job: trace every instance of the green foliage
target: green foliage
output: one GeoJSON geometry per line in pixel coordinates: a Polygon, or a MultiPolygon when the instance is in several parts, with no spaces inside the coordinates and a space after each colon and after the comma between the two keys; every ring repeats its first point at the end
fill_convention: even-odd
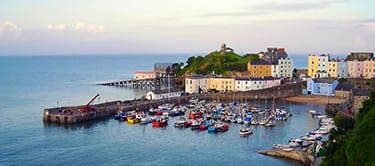
{"type": "Polygon", "coordinates": [[[249,54],[245,56],[241,56],[235,53],[231,52],[227,52],[223,54],[219,54],[221,53],[216,51],[210,53],[204,57],[200,56],[196,57],[193,56],[188,58],[186,63],[187,65],[177,73],[178,75],[179,76],[188,73],[204,74],[208,74],[214,72],[217,74],[221,74],[225,75],[228,71],[241,71],[239,72],[247,71],[247,63],[251,60],[255,60],[259,59],[258,55],[256,54],[249,54]]]}
{"type": "Polygon", "coordinates": [[[348,165],[375,165],[375,152],[374,154],[375,145],[375,92],[372,92],[370,99],[364,102],[363,106],[360,110],[352,137],[349,138],[347,147],[346,151],[348,158],[348,165]]]}
{"type": "Polygon", "coordinates": [[[339,81],[339,83],[343,83],[347,81],[345,78],[341,78],[337,81],[339,81]]]}
{"type": "Polygon", "coordinates": [[[336,114],[335,118],[334,119],[335,124],[337,127],[339,131],[341,131],[345,132],[353,129],[354,128],[355,120],[353,118],[345,116],[340,114],[336,114]]]}
{"type": "Polygon", "coordinates": [[[321,165],[375,165],[375,152],[374,154],[375,145],[375,92],[372,92],[369,100],[365,101],[356,118],[354,129],[350,131],[353,122],[347,118],[343,117],[335,117],[335,123],[340,130],[331,130],[330,135],[329,141],[329,145],[327,148],[327,156],[321,165]]]}

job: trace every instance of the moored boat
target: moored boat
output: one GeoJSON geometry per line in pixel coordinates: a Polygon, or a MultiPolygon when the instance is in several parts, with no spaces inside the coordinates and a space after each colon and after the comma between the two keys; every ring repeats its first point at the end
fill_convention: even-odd
{"type": "Polygon", "coordinates": [[[247,136],[251,134],[252,134],[253,130],[250,128],[244,128],[240,129],[240,136],[247,136]]]}

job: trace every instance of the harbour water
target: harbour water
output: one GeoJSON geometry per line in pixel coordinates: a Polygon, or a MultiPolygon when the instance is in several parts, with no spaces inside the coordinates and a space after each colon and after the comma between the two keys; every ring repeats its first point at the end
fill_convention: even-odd
{"type": "MultiPolygon", "coordinates": [[[[283,106],[292,110],[293,116],[285,122],[279,122],[275,128],[253,127],[254,133],[248,137],[243,138],[239,136],[241,125],[231,124],[229,132],[214,134],[186,129],[176,129],[171,125],[175,119],[170,119],[170,125],[165,128],[154,128],[150,126],[132,125],[112,119],[108,119],[74,126],[67,126],[45,125],[42,121],[42,112],[44,108],[66,105],[79,105],[86,104],[95,94],[100,93],[100,100],[96,100],[95,103],[117,100],[125,100],[137,98],[145,94],[145,89],[134,89],[99,86],[94,84],[112,80],[132,79],[133,72],[139,70],[152,70],[155,62],[186,62],[188,55],[132,55],[122,56],[118,55],[74,56],[69,56],[22,56],[14,57],[8,56],[0,57],[0,165],[261,165],[300,165],[299,163],[285,159],[278,159],[258,154],[257,151],[270,148],[276,143],[286,143],[291,138],[300,136],[317,127],[317,121],[310,116],[308,109],[323,111],[323,106],[292,103],[280,101],[276,102],[278,106],[283,106]]],[[[262,105],[265,101],[258,101],[262,105]]]]}

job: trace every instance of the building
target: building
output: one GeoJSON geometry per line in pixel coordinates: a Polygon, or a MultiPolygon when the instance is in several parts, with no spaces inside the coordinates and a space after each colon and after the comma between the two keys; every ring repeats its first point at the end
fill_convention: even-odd
{"type": "Polygon", "coordinates": [[[283,58],[287,58],[288,56],[285,50],[285,48],[267,48],[267,52],[264,53],[265,57],[264,59],[272,64],[277,64],[279,59],[283,58]]]}
{"type": "Polygon", "coordinates": [[[351,59],[349,60],[357,60],[362,61],[369,60],[374,58],[374,56],[372,52],[353,52],[349,55],[351,59]]]}
{"type": "Polygon", "coordinates": [[[271,76],[274,77],[280,77],[279,65],[271,65],[271,76]]]}
{"type": "Polygon", "coordinates": [[[328,77],[333,78],[337,78],[338,76],[338,69],[339,71],[338,66],[338,62],[334,60],[332,60],[328,62],[328,77]]]}
{"type": "Polygon", "coordinates": [[[347,61],[348,67],[348,78],[358,78],[363,77],[364,71],[364,62],[362,61],[355,60],[353,61],[347,61]]]}
{"type": "Polygon", "coordinates": [[[369,78],[367,79],[374,78],[375,78],[375,62],[372,58],[371,60],[364,61],[364,72],[363,74],[364,78],[369,78]]]}
{"type": "Polygon", "coordinates": [[[370,91],[366,89],[353,89],[353,109],[354,115],[356,115],[362,107],[364,101],[369,99],[370,97],[370,91]]]}
{"type": "Polygon", "coordinates": [[[178,64],[176,63],[155,63],[154,66],[154,71],[157,75],[157,77],[164,77],[164,78],[168,76],[175,76],[177,70],[178,64]]]}
{"type": "Polygon", "coordinates": [[[235,89],[235,79],[231,77],[210,77],[209,80],[209,89],[221,91],[234,91],[235,89]]]}
{"type": "Polygon", "coordinates": [[[329,55],[325,55],[323,54],[318,56],[314,55],[309,55],[308,58],[308,76],[314,78],[327,78],[328,76],[328,70],[327,72],[328,67],[329,55]]]}
{"type": "Polygon", "coordinates": [[[338,97],[348,99],[352,94],[353,85],[349,83],[345,82],[343,83],[339,83],[335,89],[335,95],[333,96],[338,97]]]}
{"type": "Polygon", "coordinates": [[[250,77],[260,78],[265,77],[271,77],[272,75],[272,64],[266,61],[250,61],[248,64],[248,70],[250,77]]]}
{"type": "Polygon", "coordinates": [[[137,80],[144,80],[155,79],[156,77],[156,76],[155,72],[151,71],[138,71],[134,72],[134,79],[137,80]]]}
{"type": "Polygon", "coordinates": [[[338,68],[338,74],[337,78],[347,78],[348,76],[348,67],[347,62],[342,59],[337,62],[338,68]]]}
{"type": "Polygon", "coordinates": [[[307,81],[307,88],[308,94],[316,95],[333,96],[334,96],[334,91],[339,82],[337,80],[331,79],[316,79],[308,78],[307,81]]]}
{"type": "Polygon", "coordinates": [[[222,43],[220,50],[220,54],[222,55],[226,53],[227,52],[234,52],[234,49],[233,49],[229,47],[226,47],[228,46],[224,43],[222,43]]]}
{"type": "Polygon", "coordinates": [[[286,57],[287,58],[282,58],[278,59],[278,73],[279,75],[275,77],[287,78],[291,78],[293,75],[293,63],[291,59],[286,57]]]}
{"type": "Polygon", "coordinates": [[[154,100],[167,99],[176,97],[180,97],[181,95],[181,91],[180,91],[176,89],[170,90],[166,89],[166,90],[153,91],[149,91],[146,95],[145,98],[148,100],[154,100]]]}
{"type": "Polygon", "coordinates": [[[192,76],[186,77],[185,82],[185,92],[190,94],[203,92],[207,92],[209,89],[209,77],[208,77],[201,75],[194,75],[192,76]]]}
{"type": "Polygon", "coordinates": [[[248,78],[243,77],[241,78],[239,77],[235,79],[235,91],[247,91],[252,90],[251,87],[252,89],[253,80],[251,78],[247,77],[248,78]]]}

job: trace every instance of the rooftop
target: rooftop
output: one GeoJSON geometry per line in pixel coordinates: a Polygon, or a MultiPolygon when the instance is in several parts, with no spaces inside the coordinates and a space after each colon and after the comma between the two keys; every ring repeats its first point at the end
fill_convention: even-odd
{"type": "Polygon", "coordinates": [[[272,65],[270,62],[266,61],[250,61],[250,64],[253,65],[272,65]]]}
{"type": "Polygon", "coordinates": [[[353,89],[353,95],[356,96],[370,96],[370,91],[367,89],[353,89]]]}
{"type": "Polygon", "coordinates": [[[350,83],[342,83],[338,84],[338,85],[335,89],[335,90],[350,91],[353,89],[353,85],[350,83]]]}

